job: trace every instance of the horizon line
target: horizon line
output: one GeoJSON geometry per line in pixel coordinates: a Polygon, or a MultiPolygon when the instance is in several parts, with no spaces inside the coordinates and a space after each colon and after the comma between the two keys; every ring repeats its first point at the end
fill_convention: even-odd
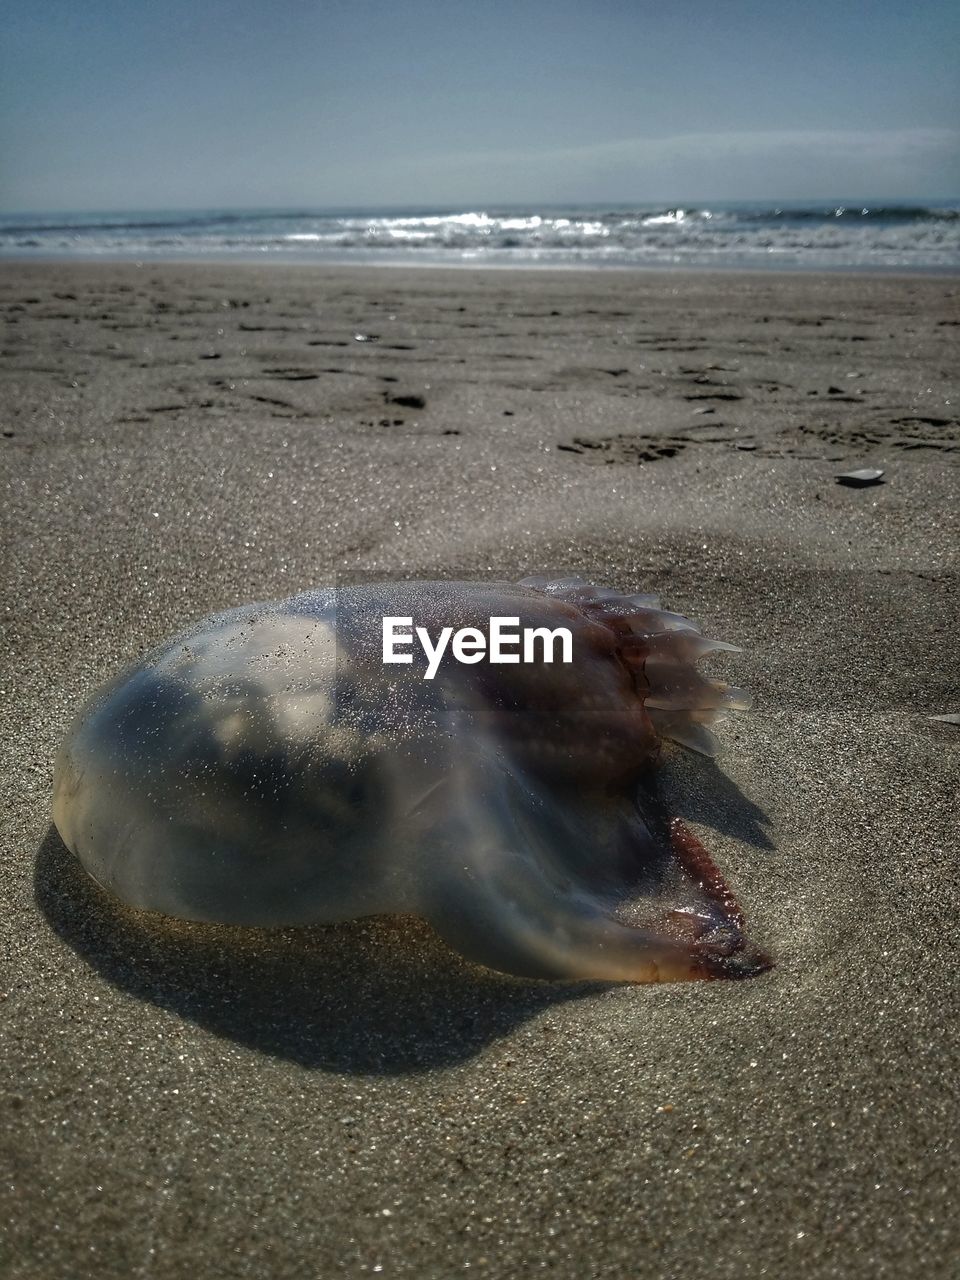
{"type": "Polygon", "coordinates": [[[814,203],[842,207],[870,207],[903,208],[960,205],[960,193],[953,195],[895,197],[879,195],[808,195],[800,197],[746,196],[735,199],[713,199],[708,197],[682,200],[671,198],[525,201],[471,200],[424,203],[394,202],[338,202],[329,204],[296,202],[274,205],[215,204],[187,205],[100,206],[96,207],[0,208],[0,218],[62,216],[69,214],[88,216],[115,214],[135,215],[158,214],[242,213],[247,214],[331,214],[353,212],[481,212],[487,209],[559,209],[635,208],[651,205],[668,209],[755,204],[762,204],[776,208],[814,203]]]}

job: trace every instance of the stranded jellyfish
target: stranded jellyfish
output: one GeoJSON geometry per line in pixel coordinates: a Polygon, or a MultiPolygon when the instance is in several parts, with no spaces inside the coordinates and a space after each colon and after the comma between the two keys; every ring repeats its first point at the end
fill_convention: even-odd
{"type": "Polygon", "coordinates": [[[746,937],[739,905],[700,841],[656,801],[655,771],[665,738],[709,756],[717,747],[709,726],[718,716],[750,705],[743,691],[701,676],[695,664],[706,654],[735,647],[705,638],[688,618],[662,610],[657,599],[592,586],[580,579],[540,576],[519,582],[412,582],[315,589],[283,601],[237,608],[206,618],[162,645],[92,696],[69,731],[56,768],[54,818],[63,840],[97,882],[129,905],[183,919],[265,927],[333,923],[373,913],[413,913],[425,917],[454,949],[481,965],[523,976],[639,982],[755,975],[770,963],[746,937]],[[497,656],[482,646],[493,618],[506,619],[533,647],[497,656]],[[435,656],[446,627],[458,634],[432,664],[413,636],[430,637],[435,656]],[[385,619],[391,619],[393,651],[411,659],[386,662],[385,619]],[[408,644],[396,619],[412,624],[408,644]]]}

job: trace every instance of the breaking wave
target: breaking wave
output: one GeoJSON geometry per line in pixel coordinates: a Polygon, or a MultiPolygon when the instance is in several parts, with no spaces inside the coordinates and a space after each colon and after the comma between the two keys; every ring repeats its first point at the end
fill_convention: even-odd
{"type": "Polygon", "coordinates": [[[178,213],[10,216],[0,218],[0,256],[15,257],[197,258],[201,259],[273,257],[334,262],[365,261],[516,264],[779,266],[810,267],[953,269],[960,267],[960,208],[954,205],[854,204],[805,202],[781,205],[638,206],[469,210],[313,211],[300,209],[261,211],[218,210],[178,213]]]}

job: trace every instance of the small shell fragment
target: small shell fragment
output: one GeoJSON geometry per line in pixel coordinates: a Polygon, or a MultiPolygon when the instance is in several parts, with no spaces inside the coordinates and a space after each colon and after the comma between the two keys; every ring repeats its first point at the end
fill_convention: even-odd
{"type": "Polygon", "coordinates": [[[836,475],[837,483],[851,487],[864,487],[880,483],[885,472],[881,469],[871,468],[863,468],[836,475]]]}

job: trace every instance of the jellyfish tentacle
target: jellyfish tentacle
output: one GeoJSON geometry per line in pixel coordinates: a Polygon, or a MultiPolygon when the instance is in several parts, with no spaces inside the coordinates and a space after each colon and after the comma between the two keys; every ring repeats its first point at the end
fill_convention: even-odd
{"type": "Polygon", "coordinates": [[[675,817],[669,823],[671,845],[675,856],[690,876],[697,880],[706,897],[715,903],[730,922],[740,928],[744,926],[744,915],[738,900],[726,882],[714,859],[702,842],[680,819],[675,817]]]}

